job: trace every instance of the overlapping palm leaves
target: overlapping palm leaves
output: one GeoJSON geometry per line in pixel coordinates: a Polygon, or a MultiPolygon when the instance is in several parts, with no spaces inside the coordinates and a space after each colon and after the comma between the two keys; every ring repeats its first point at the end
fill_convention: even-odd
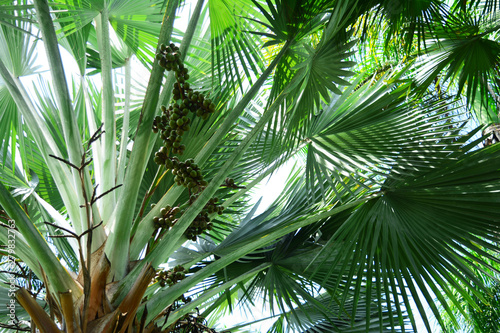
{"type": "Polygon", "coordinates": [[[446,74],[442,79],[443,83],[452,76],[458,80],[457,90],[460,95],[467,82],[465,94],[468,98],[474,100],[477,91],[484,100],[488,93],[488,83],[498,89],[495,78],[496,68],[500,54],[500,47],[494,33],[498,32],[498,19],[494,15],[490,16],[469,17],[469,13],[461,13],[449,17],[447,24],[439,31],[435,28],[437,42],[428,48],[428,65],[422,67],[422,71],[418,81],[424,88],[430,85],[437,75],[446,68],[446,74]]]}
{"type": "MultiPolygon", "coordinates": [[[[443,107],[441,101],[437,105],[438,112],[430,108],[422,125],[426,130],[420,138],[418,132],[412,131],[411,137],[417,145],[407,149],[415,151],[421,149],[427,153],[426,163],[421,163],[418,158],[414,160],[406,158],[403,144],[388,149],[398,155],[385,161],[377,160],[376,164],[381,168],[386,162],[393,174],[371,173],[374,183],[380,182],[379,186],[371,186],[363,192],[383,194],[381,198],[373,200],[339,220],[331,219],[321,227],[325,229],[327,245],[317,250],[319,268],[314,269],[315,264],[308,269],[316,270],[320,277],[318,284],[324,287],[329,286],[341,295],[343,288],[352,289],[357,298],[367,290],[377,296],[368,297],[365,307],[376,301],[379,305],[378,309],[386,308],[389,313],[394,312],[395,317],[390,320],[391,327],[400,326],[405,320],[405,310],[410,308],[408,293],[402,286],[406,286],[414,297],[417,289],[414,284],[420,289],[425,289],[427,285],[432,283],[431,290],[436,294],[447,291],[434,288],[433,278],[442,283],[446,276],[444,268],[433,268],[437,271],[433,273],[427,262],[432,261],[432,266],[438,263],[438,257],[429,254],[437,252],[435,248],[439,245],[441,255],[446,247],[454,247],[456,242],[463,240],[462,246],[475,251],[475,247],[469,248],[469,238],[479,241],[479,237],[474,235],[464,236],[478,220],[471,220],[474,214],[469,212],[464,219],[466,208],[459,212],[436,212],[426,207],[424,215],[417,213],[423,206],[421,202],[413,202],[404,196],[410,183],[422,183],[427,203],[436,202],[439,197],[450,197],[457,198],[457,194],[474,193],[466,191],[467,185],[448,184],[450,192],[446,189],[427,186],[422,179],[444,179],[446,172],[445,164],[464,163],[463,171],[473,167],[465,163],[481,163],[482,157],[473,158],[472,154],[462,162],[448,160],[445,156],[455,155],[453,159],[458,159],[457,151],[463,148],[464,142],[457,141],[455,145],[445,144],[447,133],[450,138],[456,138],[457,132],[441,130],[447,119],[439,118],[439,108],[443,107]],[[460,221],[471,224],[453,228],[466,233],[461,235],[447,234],[440,230],[423,236],[423,230],[430,231],[438,219],[440,225],[454,224],[460,221]],[[402,289],[401,299],[392,298],[392,302],[402,302],[404,307],[395,306],[394,311],[387,300],[391,300],[391,293],[397,289],[402,289]],[[354,265],[348,263],[358,263],[362,258],[367,258],[366,264],[354,265]],[[425,270],[431,270],[430,275],[421,270],[423,266],[425,270]],[[410,257],[401,254],[411,252],[410,257]],[[441,244],[450,244],[443,249],[441,244]],[[431,242],[430,247],[422,245],[431,242]],[[329,258],[327,262],[320,258],[329,258]],[[441,189],[447,194],[440,194],[441,189]],[[327,270],[319,274],[323,268],[327,270]],[[444,274],[444,279],[438,274],[444,274]],[[367,281],[375,282],[370,285],[367,281]],[[398,212],[398,208],[404,211],[398,212]],[[401,272],[402,276],[397,276],[401,272]]],[[[295,219],[286,215],[286,208],[278,217],[270,219],[269,225],[258,221],[264,217],[255,220],[257,224],[252,228],[247,224],[239,231],[247,241],[252,239],[254,232],[264,236],[268,231],[258,231],[262,228],[266,229],[281,219],[295,219]]],[[[451,257],[440,263],[448,270],[453,270],[448,261],[456,266],[456,271],[448,276],[467,273],[467,279],[474,279],[474,273],[458,259],[453,260],[454,250],[449,251],[451,257]]],[[[337,182],[337,194],[347,188],[346,183],[350,183],[351,187],[358,187],[361,179],[365,180],[371,175],[348,174],[342,182],[337,182]]],[[[491,223],[490,230],[481,236],[487,238],[493,237],[496,226],[493,202],[484,202],[484,206],[478,209],[489,211],[485,207],[493,207],[484,218],[491,223]]],[[[382,121],[375,125],[374,118],[368,117],[368,128],[373,130],[374,135],[391,135],[390,131],[375,131],[376,126],[384,129],[383,112],[377,119],[382,121]]],[[[389,107],[402,92],[396,89],[388,96],[383,92],[378,95],[381,101],[387,101],[389,107]]],[[[481,188],[491,183],[491,188],[496,187],[493,174],[477,170],[484,178],[481,188]]],[[[306,197],[298,197],[291,206],[307,215],[307,209],[302,205],[306,197]]],[[[336,186],[328,186],[325,179],[323,184],[314,184],[319,197],[321,189],[328,188],[331,195],[336,186]]],[[[333,154],[340,154],[352,147],[334,146],[333,154]]],[[[417,111],[411,105],[397,110],[413,113],[417,111]]],[[[318,230],[301,229],[311,238],[318,230]]],[[[394,137],[404,137],[405,126],[399,126],[400,132],[394,137]]],[[[353,127],[364,127],[355,117],[352,123],[353,127]]],[[[426,302],[433,303],[433,295],[425,293],[426,302]]],[[[344,191],[346,198],[362,194],[344,191]]],[[[235,238],[231,233],[221,246],[235,238]]],[[[356,165],[355,154],[347,161],[356,165]]],[[[437,207],[445,208],[446,204],[434,204],[433,209],[437,207]]],[[[287,301],[300,303],[290,295],[287,301]]],[[[419,310],[424,313],[422,303],[418,300],[419,310]]],[[[392,117],[398,118],[398,112],[390,112],[392,117]]],[[[491,165],[491,171],[495,174],[496,167],[491,165]]],[[[349,111],[355,113],[356,104],[349,111]]],[[[414,317],[410,315],[411,322],[415,325],[414,317]]],[[[319,177],[310,177],[316,180],[322,176],[318,171],[319,177]]],[[[375,152],[364,154],[377,156],[375,152]]],[[[461,179],[461,175],[457,175],[454,180],[461,179]]],[[[346,302],[346,298],[339,297],[342,302],[346,302]]],[[[339,109],[350,104],[345,102],[339,109]]],[[[440,315],[433,306],[436,316],[440,315]]],[[[494,248],[494,244],[484,245],[494,248]]],[[[329,178],[329,183],[336,181],[329,178]]],[[[349,169],[344,165],[343,170],[349,169]]],[[[316,161],[307,161],[312,164],[316,161]]],[[[273,287],[267,291],[272,292],[273,287]]],[[[448,225],[445,230],[450,230],[448,225]]]]}
{"type": "MultiPolygon", "coordinates": [[[[193,20],[192,43],[198,49],[186,52],[190,66],[199,64],[192,81],[198,89],[210,91],[220,113],[205,123],[193,123],[192,135],[186,139],[186,157],[196,158],[206,169],[209,186],[175,226],[143,259],[142,251],[151,245],[152,218],[165,203],[181,203],[188,197],[178,189],[167,190],[173,179],[155,170],[149,160],[155,144],[150,130],[164,73],[153,65],[153,80],[148,86],[137,133],[132,129],[125,139],[135,143],[130,154],[125,143],[121,148],[124,176],[107,180],[110,187],[122,178],[128,187],[94,211],[94,217],[104,216],[111,234],[106,248],[118,286],[111,300],[116,307],[123,300],[148,260],[155,266],[186,251],[192,255],[183,264],[195,265],[187,279],[168,289],[152,284],[146,291],[147,299],[138,309],[138,317],[152,321],[189,289],[195,294],[194,301],[170,312],[161,325],[168,326],[198,306],[214,310],[219,303],[216,296],[242,289],[246,296],[258,295],[260,289],[275,310],[283,313],[271,331],[364,331],[388,329],[410,331],[417,326],[410,300],[412,296],[421,315],[427,302],[438,319],[439,311],[433,303],[434,294],[450,314],[446,299],[456,300],[454,290],[474,306],[475,302],[467,293],[473,283],[480,291],[482,281],[474,276],[496,258],[487,251],[497,251],[498,157],[497,145],[479,150],[471,127],[460,122],[455,103],[440,96],[415,95],[411,69],[368,81],[348,79],[353,76],[351,59],[359,41],[351,37],[351,25],[370,8],[385,8],[395,1],[349,6],[349,1],[239,1],[239,8],[222,1],[208,1],[211,36],[201,28],[207,13],[199,5],[200,24],[193,20]],[[228,174],[240,184],[250,186],[296,153],[305,158],[303,171],[291,180],[277,204],[261,215],[240,220],[243,201],[236,201],[240,206],[228,206],[235,213],[217,219],[211,245],[198,252],[177,248],[185,241],[183,231],[213,193],[232,201],[239,197],[237,189],[219,187],[228,174]],[[278,51],[266,70],[258,45],[275,47],[278,51]],[[129,271],[129,257],[140,262],[129,271]],[[141,198],[158,184],[162,182],[148,198],[141,198]],[[148,200],[158,203],[150,210],[148,200]],[[248,64],[242,72],[239,64],[248,64]]],[[[67,239],[54,240],[56,252],[42,259],[33,252],[52,252],[34,226],[45,236],[58,232],[40,223],[49,219],[66,227],[67,218],[81,228],[85,225],[78,210],[76,172],[48,157],[50,153],[64,159],[82,147],[65,147],[62,117],[75,117],[67,110],[60,113],[53,110],[61,101],[61,91],[56,87],[56,97],[39,88],[38,103],[28,104],[13,68],[2,66],[2,76],[9,91],[29,128],[16,119],[13,103],[6,103],[1,115],[11,123],[4,140],[2,180],[23,205],[19,206],[4,187],[1,191],[2,205],[19,224],[19,256],[39,275],[49,269],[47,291],[80,290],[62,270],[56,259],[64,259],[73,270],[75,246],[67,239]],[[14,155],[21,154],[21,165],[14,155]]],[[[157,37],[167,43],[172,30],[160,28],[162,2],[72,1],[57,5],[56,31],[64,35],[62,43],[76,58],[80,74],[92,69],[110,81],[113,66],[120,66],[132,52],[147,65],[156,49],[157,37]],[[115,31],[122,54],[102,42],[108,24],[115,31]]],[[[108,123],[117,116],[109,99],[114,100],[112,84],[98,97],[92,84],[83,79],[74,86],[89,87],[87,94],[76,94],[75,109],[82,141],[87,142],[98,126],[98,118],[108,123]],[[103,103],[103,113],[95,110],[103,103]]],[[[426,87],[447,67],[451,78],[461,70],[458,86],[474,91],[488,79],[498,61],[494,51],[480,69],[460,67],[476,56],[470,52],[464,62],[459,52],[448,52],[424,82],[426,87]]],[[[423,7],[408,6],[388,16],[426,39],[456,30],[450,25],[440,30],[430,25],[447,8],[433,0],[423,7]]],[[[107,169],[98,154],[112,151],[99,142],[100,148],[92,147],[95,162],[87,177],[99,183],[107,169]]],[[[31,49],[24,47],[22,64],[31,64],[31,49]]],[[[30,5],[15,8],[33,13],[30,5]]],[[[13,30],[17,34],[30,29],[23,27],[13,30]]],[[[14,25],[27,20],[11,20],[14,25]]],[[[410,38],[406,45],[418,43],[410,38]]]]}
{"type": "Polygon", "coordinates": [[[372,54],[381,53],[372,60],[381,62],[377,66],[385,64],[394,65],[393,59],[404,57],[408,60],[419,54],[426,55],[419,59],[423,62],[415,74],[423,92],[430,86],[434,89],[458,96],[465,96],[474,105],[473,111],[482,124],[497,122],[498,116],[491,107],[497,100],[496,63],[498,63],[498,16],[498,3],[494,1],[458,1],[448,4],[438,1],[416,1],[409,3],[391,0],[383,2],[377,11],[368,12],[359,23],[362,29],[361,38],[366,39],[369,48],[364,51],[372,54]],[[404,44],[409,52],[401,52],[401,48],[395,45],[400,43],[400,37],[404,35],[404,44]],[[386,37],[385,47],[380,47],[379,40],[386,37]],[[384,30],[373,30],[373,27],[380,27],[384,30]],[[401,29],[402,33],[393,34],[401,29]]]}

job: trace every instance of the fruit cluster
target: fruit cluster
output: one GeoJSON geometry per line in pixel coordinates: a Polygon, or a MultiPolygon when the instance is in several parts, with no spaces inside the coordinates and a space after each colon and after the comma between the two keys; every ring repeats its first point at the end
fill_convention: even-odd
{"type": "Polygon", "coordinates": [[[174,180],[178,186],[183,186],[189,189],[191,193],[197,193],[207,186],[208,182],[203,179],[202,173],[198,165],[194,161],[193,159],[187,159],[186,161],[182,162],[175,156],[171,158],[167,156],[167,148],[163,147],[155,154],[154,161],[160,165],[165,165],[167,170],[172,170],[172,174],[175,176],[174,180]]]}
{"type": "Polygon", "coordinates": [[[161,209],[160,212],[161,216],[155,216],[153,219],[154,225],[156,229],[160,228],[167,229],[167,230],[171,227],[176,223],[178,219],[175,216],[180,212],[180,208],[178,207],[172,207],[168,205],[167,206],[161,209]]]}
{"type": "Polygon", "coordinates": [[[181,185],[189,189],[191,193],[197,193],[209,184],[203,178],[202,173],[198,165],[194,161],[193,159],[188,159],[183,162],[177,162],[172,165],[172,173],[175,177],[174,180],[177,185],[181,185]]]}
{"type": "MultiPolygon", "coordinates": [[[[161,287],[169,286],[169,287],[174,285],[182,280],[186,278],[186,269],[181,265],[177,265],[172,269],[165,271],[161,271],[156,275],[155,280],[159,283],[161,287]]],[[[186,298],[183,293],[177,300],[180,300],[185,303],[191,302],[191,297],[186,298]]]]}
{"type": "MultiPolygon", "coordinates": [[[[188,82],[189,78],[188,69],[184,66],[179,48],[173,44],[167,46],[162,44],[156,58],[160,66],[169,71],[174,71],[176,80],[172,91],[173,101],[168,107],[161,106],[161,115],[155,117],[153,124],[153,132],[158,133],[165,144],[155,153],[154,162],[159,165],[165,165],[167,170],[171,170],[176,184],[187,188],[191,197],[190,204],[194,201],[200,193],[208,184],[204,179],[199,167],[192,158],[182,162],[175,156],[170,158],[169,154],[183,155],[186,147],[181,143],[183,134],[189,130],[194,116],[195,115],[205,120],[215,111],[216,105],[202,93],[193,90],[188,82]]],[[[209,215],[215,213],[222,214],[223,207],[217,205],[218,198],[213,198],[205,206],[185,232],[186,238],[196,241],[197,236],[201,234],[206,230],[212,230],[209,215]]],[[[161,215],[153,218],[155,229],[170,229],[178,220],[175,215],[181,213],[180,208],[167,206],[161,209],[161,215]]]]}
{"type": "MultiPolygon", "coordinates": [[[[205,230],[212,230],[213,225],[209,216],[211,214],[217,213],[218,215],[222,215],[224,208],[223,206],[217,204],[219,198],[215,197],[210,199],[199,214],[194,219],[190,226],[186,230],[184,234],[189,240],[196,241],[198,235],[202,234],[205,230]]],[[[153,219],[155,229],[165,229],[167,230],[171,227],[178,221],[177,214],[181,213],[181,209],[178,207],[172,207],[168,205],[160,210],[160,216],[155,216],[153,219]]],[[[198,197],[198,193],[191,196],[190,201],[192,203],[198,197]]]]}
{"type": "Polygon", "coordinates": [[[222,205],[217,205],[218,199],[219,198],[215,197],[211,199],[207,202],[207,203],[202,211],[203,213],[205,209],[208,214],[218,213],[216,214],[221,215],[222,215],[224,208],[222,205]]]}
{"type": "MultiPolygon", "coordinates": [[[[196,92],[189,91],[186,98],[179,104],[174,101],[167,109],[165,106],[161,106],[162,114],[161,116],[156,116],[153,121],[153,132],[157,133],[160,132],[160,136],[163,141],[167,153],[170,148],[174,154],[182,155],[185,149],[184,145],[180,143],[182,139],[183,134],[190,129],[191,120],[188,116],[189,112],[194,112],[198,116],[205,120],[209,115],[215,111],[215,104],[210,101],[210,99],[204,99],[204,95],[196,92]]],[[[174,92],[179,91],[174,88],[174,92]]]]}
{"type": "MultiPolygon", "coordinates": [[[[160,48],[160,52],[156,55],[156,59],[157,59],[160,66],[164,68],[168,71],[182,72],[184,71],[184,67],[183,63],[181,59],[181,53],[179,49],[175,44],[171,43],[170,45],[161,44],[160,48]]],[[[187,71],[186,74],[187,76],[187,71]]]]}
{"type": "Polygon", "coordinates": [[[227,177],[224,182],[226,183],[224,185],[228,187],[231,187],[235,186],[235,182],[234,179],[227,177]]]}
{"type": "Polygon", "coordinates": [[[165,153],[171,148],[174,154],[182,155],[185,149],[184,145],[180,143],[182,139],[183,134],[190,129],[190,125],[191,119],[187,117],[188,113],[186,109],[182,110],[178,104],[176,103],[170,105],[168,109],[161,105],[162,115],[160,116],[156,116],[153,122],[153,132],[160,132],[160,136],[164,143],[165,153]]]}
{"type": "Polygon", "coordinates": [[[221,186],[222,187],[230,188],[234,189],[238,189],[245,188],[244,186],[240,186],[236,185],[234,179],[227,177],[224,181],[223,185],[222,183],[221,186]]]}
{"type": "Polygon", "coordinates": [[[174,71],[176,79],[173,90],[173,102],[167,107],[161,106],[162,116],[156,116],[153,122],[153,131],[156,133],[161,132],[160,135],[165,144],[165,154],[171,149],[174,154],[182,155],[186,147],[180,143],[184,133],[190,129],[190,125],[191,119],[188,117],[189,111],[206,120],[210,114],[215,112],[216,105],[208,98],[201,93],[192,90],[187,80],[189,79],[188,69],[184,66],[179,48],[173,44],[167,46],[162,44],[159,52],[156,57],[160,66],[164,68],[168,71],[174,71]]]}
{"type": "Polygon", "coordinates": [[[182,102],[187,103],[190,110],[198,116],[205,120],[210,116],[210,114],[214,113],[216,107],[214,103],[210,99],[205,97],[204,94],[197,92],[193,92],[189,91],[186,96],[188,98],[182,102]]]}
{"type": "MultiPolygon", "coordinates": [[[[216,197],[209,200],[203,209],[195,218],[192,223],[185,232],[185,236],[192,241],[196,241],[198,235],[202,234],[206,230],[212,230],[213,225],[212,224],[209,215],[215,213],[221,215],[224,209],[224,207],[220,205],[217,205],[218,198],[216,197]]],[[[195,200],[197,196],[191,196],[191,201],[195,200]]]]}
{"type": "Polygon", "coordinates": [[[185,268],[181,265],[178,265],[173,268],[169,270],[159,272],[156,277],[155,280],[159,282],[160,286],[164,287],[164,286],[168,285],[170,287],[184,279],[186,276],[186,272],[185,268]]]}
{"type": "Polygon", "coordinates": [[[164,147],[160,147],[162,148],[157,152],[155,153],[154,162],[159,165],[164,165],[169,158],[168,155],[168,148],[164,147]]]}

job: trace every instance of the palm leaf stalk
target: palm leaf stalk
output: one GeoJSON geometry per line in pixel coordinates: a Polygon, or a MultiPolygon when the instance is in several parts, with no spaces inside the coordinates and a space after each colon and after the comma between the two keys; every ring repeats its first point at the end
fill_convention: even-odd
{"type": "Polygon", "coordinates": [[[72,289],[77,297],[81,295],[81,289],[78,285],[71,277],[50,249],[47,243],[40,234],[23,210],[8,193],[7,189],[2,184],[0,188],[2,201],[2,206],[6,208],[7,214],[14,220],[19,231],[24,237],[32,249],[33,253],[46,253],[46,255],[40,256],[36,256],[42,269],[46,272],[52,289],[57,292],[63,292],[72,289]]]}
{"type": "MultiPolygon", "coordinates": [[[[46,52],[55,85],[55,90],[58,100],[60,116],[63,126],[63,131],[65,139],[68,144],[69,161],[74,164],[79,162],[83,152],[81,139],[74,114],[67,83],[62,64],[58,46],[57,39],[52,20],[50,16],[50,10],[47,1],[36,1],[35,7],[43,38],[46,48],[46,52]]],[[[80,183],[79,174],[74,170],[71,171],[76,195],[82,200],[87,201],[87,198],[81,197],[80,183]]],[[[82,209],[79,217],[72,216],[78,232],[82,232],[85,228],[84,222],[86,218],[82,209]]],[[[103,229],[96,230],[95,241],[99,240],[104,241],[103,229]]],[[[90,185],[89,175],[85,174],[86,187],[90,185]]]]}
{"type": "MultiPolygon", "coordinates": [[[[115,186],[116,176],[117,161],[116,156],[116,127],[114,97],[114,90],[112,78],[112,67],[109,23],[109,3],[105,1],[101,12],[99,16],[96,20],[96,30],[100,50],[99,54],[101,59],[101,72],[103,88],[102,107],[103,136],[104,138],[102,148],[109,153],[104,154],[102,169],[104,176],[100,185],[100,193],[107,191],[115,186]]],[[[113,192],[102,198],[103,202],[101,214],[103,219],[108,220],[116,203],[115,197],[115,193],[113,192]]]]}
{"type": "MultiPolygon", "coordinates": [[[[142,109],[136,136],[134,140],[134,147],[131,154],[128,165],[128,170],[122,194],[109,221],[110,227],[114,232],[110,234],[106,243],[108,256],[112,258],[113,268],[118,275],[124,275],[128,258],[124,258],[123,254],[128,252],[128,243],[119,240],[130,238],[130,229],[133,218],[132,219],[134,205],[133,204],[137,198],[138,190],[146,164],[146,155],[147,151],[143,148],[148,146],[151,139],[151,129],[161,86],[161,79],[163,75],[164,69],[157,64],[155,64],[152,71],[142,109]]],[[[159,43],[164,43],[170,38],[171,29],[167,24],[163,24],[160,32],[159,39],[159,43]]],[[[164,20],[169,23],[173,24],[173,20],[168,19],[175,14],[176,7],[168,5],[164,20]]]]}
{"type": "Polygon", "coordinates": [[[131,86],[132,82],[131,63],[130,57],[126,62],[125,69],[125,92],[124,90],[125,97],[123,115],[123,120],[121,139],[120,151],[117,164],[117,184],[123,183],[124,176],[126,163],[126,159],[128,140],[128,134],[130,119],[130,110],[131,86]]]}
{"type": "MultiPolygon", "coordinates": [[[[65,194],[64,197],[69,198],[77,195],[71,181],[71,175],[68,170],[59,166],[56,160],[49,157],[50,154],[61,155],[57,145],[51,137],[48,130],[39,116],[34,111],[34,106],[25,98],[26,94],[25,95],[0,58],[0,72],[7,88],[11,94],[25,120],[30,124],[31,128],[38,128],[34,132],[34,138],[44,153],[44,158],[46,163],[52,171],[52,175],[56,179],[61,192],[65,194]]],[[[76,204],[68,200],[66,206],[72,217],[73,216],[79,217],[79,210],[76,204]]]]}
{"type": "MultiPolygon", "coordinates": [[[[32,322],[11,322],[0,327],[45,332],[181,332],[213,331],[207,320],[223,323],[223,311],[238,302],[248,306],[263,298],[275,320],[268,332],[328,332],[417,331],[416,311],[420,314],[428,332],[433,330],[425,309],[427,303],[442,328],[458,325],[460,315],[477,319],[488,299],[485,275],[498,275],[498,241],[499,145],[482,146],[481,126],[471,125],[467,107],[481,107],[496,115],[497,82],[491,77],[498,67],[495,6],[485,5],[483,13],[492,19],[465,20],[463,14],[477,15],[477,1],[447,7],[443,0],[404,6],[396,11],[393,1],[312,1],[198,0],[185,33],[173,28],[179,0],[156,0],[88,2],[36,0],[34,6],[13,2],[0,9],[0,44],[24,50],[18,59],[3,51],[0,63],[1,128],[9,128],[2,136],[0,179],[0,226],[6,230],[15,221],[16,228],[0,234],[2,267],[14,261],[17,271],[18,318],[33,318],[32,322]],[[291,159],[299,166],[290,175],[279,198],[261,213],[247,201],[252,188],[291,159]],[[30,32],[35,23],[45,44],[54,90],[42,78],[32,89],[24,76],[33,73],[34,41],[19,35],[30,32]],[[77,60],[79,76],[70,92],[59,50],[60,44],[77,60]],[[152,72],[146,87],[133,86],[134,56],[152,72]],[[489,52],[456,52],[469,43],[479,50],[485,45],[493,46],[489,52]],[[113,78],[121,66],[125,70],[124,88],[113,78]],[[470,59],[484,55],[489,60],[474,68],[470,59]],[[9,233],[16,236],[16,252],[9,251],[9,233]],[[390,23],[405,30],[399,36],[390,23]],[[433,70],[419,74],[423,65],[433,70]],[[356,54],[357,48],[373,53],[356,54]]],[[[13,272],[0,271],[0,300],[8,299],[13,272]]],[[[495,117],[482,117],[480,112],[471,113],[484,125],[495,117]]]]}

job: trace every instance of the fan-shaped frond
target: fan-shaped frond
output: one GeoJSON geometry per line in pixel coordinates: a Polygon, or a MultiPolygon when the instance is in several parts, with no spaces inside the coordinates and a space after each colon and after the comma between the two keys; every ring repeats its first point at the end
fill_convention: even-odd
{"type": "MultiPolygon", "coordinates": [[[[485,155],[500,159],[498,147],[488,149],[463,155],[455,161],[436,162],[435,171],[426,170],[411,177],[404,177],[396,184],[383,188],[382,196],[367,203],[352,213],[331,238],[325,250],[339,252],[338,260],[346,263],[352,260],[359,263],[356,267],[344,265],[336,279],[334,285],[345,285],[359,294],[361,285],[367,284],[369,288],[386,295],[387,300],[392,297],[388,292],[398,287],[402,294],[402,302],[408,309],[410,293],[430,330],[417,289],[422,291],[424,300],[429,303],[434,314],[441,322],[439,312],[433,301],[432,292],[448,311],[444,297],[455,299],[450,288],[452,287],[474,304],[464,287],[456,284],[455,277],[465,286],[482,285],[472,269],[482,270],[489,266],[485,261],[474,257],[473,253],[478,250],[488,259],[499,261],[481,249],[499,250],[493,240],[499,227],[495,212],[495,194],[499,185],[496,180],[498,168],[484,161],[485,155]]],[[[384,306],[383,300],[378,299],[379,306],[384,306]]],[[[413,316],[409,316],[414,325],[413,316]]],[[[335,267],[329,263],[327,267],[335,267]]]]}

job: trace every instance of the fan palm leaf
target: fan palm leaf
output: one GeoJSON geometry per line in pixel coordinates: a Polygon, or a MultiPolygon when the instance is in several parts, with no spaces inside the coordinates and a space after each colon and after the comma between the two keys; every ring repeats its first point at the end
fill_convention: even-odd
{"type": "MultiPolygon", "coordinates": [[[[5,232],[0,233],[1,255],[12,255],[2,262],[2,270],[14,259],[30,268],[39,279],[22,285],[35,294],[42,280],[46,307],[56,315],[51,319],[22,289],[18,294],[21,303],[46,331],[143,331],[208,330],[206,317],[241,304],[248,309],[263,299],[276,320],[269,332],[292,331],[307,332],[416,331],[418,312],[423,318],[427,330],[433,330],[425,309],[427,304],[443,328],[446,315],[457,324],[457,307],[464,316],[480,313],[488,301],[486,275],[497,274],[499,145],[481,146],[480,126],[467,121],[469,107],[486,109],[482,117],[494,122],[497,111],[497,8],[484,0],[484,12],[474,0],[460,8],[458,1],[450,7],[443,1],[361,1],[201,0],[194,2],[186,31],[174,30],[174,18],[183,1],[117,1],[71,0],[59,2],[36,0],[33,4],[10,2],[0,9],[0,99],[1,160],[0,217],[5,232]],[[254,187],[284,164],[297,163],[277,200],[262,212],[248,197],[254,187]],[[39,47],[32,30],[43,38],[51,76],[28,82],[26,75],[39,74],[35,57],[39,47]],[[215,113],[206,119],[190,113],[185,118],[173,119],[172,98],[176,98],[180,108],[200,102],[215,113]],[[175,154],[187,168],[192,181],[161,164],[175,154]],[[172,40],[183,71],[166,73],[172,40]],[[63,67],[60,46],[75,60],[73,72],[63,67]],[[190,89],[202,93],[204,102],[190,100],[190,89]],[[16,252],[9,253],[9,233],[16,236],[16,252]],[[152,71],[148,82],[135,71],[152,71]],[[172,130],[167,133],[158,124],[167,121],[172,130]],[[167,141],[184,154],[167,149],[167,141]],[[475,310],[466,311],[462,301],[475,310]]],[[[8,277],[1,273],[3,299],[8,277]]]]}

